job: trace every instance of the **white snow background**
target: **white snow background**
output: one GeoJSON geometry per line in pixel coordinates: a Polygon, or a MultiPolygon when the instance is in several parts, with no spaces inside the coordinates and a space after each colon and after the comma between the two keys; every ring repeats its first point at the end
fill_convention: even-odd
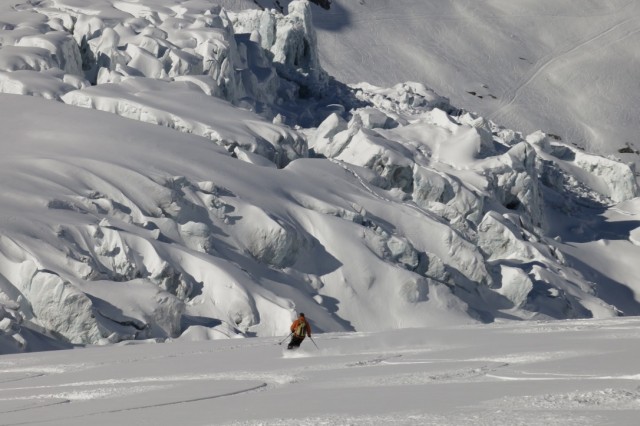
{"type": "MultiPolygon", "coordinates": [[[[517,0],[443,0],[435,1],[413,0],[337,0],[328,12],[314,14],[323,66],[334,76],[347,83],[367,82],[385,87],[406,80],[425,82],[436,91],[450,98],[453,104],[464,107],[508,127],[527,132],[540,130],[601,154],[613,154],[627,161],[639,162],[640,142],[637,136],[640,105],[638,72],[640,35],[640,3],[632,0],[517,0]]],[[[273,4],[273,0],[260,0],[264,5],[273,4]]]]}
{"type": "Polygon", "coordinates": [[[360,425],[635,425],[640,407],[639,371],[636,358],[640,345],[639,319],[630,319],[535,322],[399,330],[373,333],[327,333],[313,337],[319,349],[307,340],[298,351],[291,353],[279,346],[276,338],[231,339],[206,342],[175,341],[163,344],[137,344],[4,356],[0,361],[0,424],[5,425],[360,425]]]}
{"type": "Polygon", "coordinates": [[[499,0],[483,2],[336,1],[328,12],[304,1],[281,2],[264,11],[255,2],[200,0],[45,0],[0,4],[0,353],[87,348],[4,356],[0,360],[0,424],[597,424],[635,424],[638,402],[635,315],[640,315],[638,189],[633,165],[578,148],[614,154],[637,132],[633,45],[640,10],[634,2],[585,2],[577,12],[570,2],[512,4],[499,0]],[[605,67],[617,86],[582,101],[548,83],[552,71],[566,63],[570,74],[554,74],[564,84],[589,85],[575,75],[601,76],[602,62],[568,61],[613,52],[600,42],[624,51],[629,60],[605,67]],[[308,340],[299,352],[289,353],[277,345],[300,310],[311,319],[318,347],[308,340]],[[522,24],[519,19],[543,17],[554,25],[522,24]],[[501,32],[483,32],[481,16],[501,32]],[[576,122],[590,124],[592,140],[576,122]],[[421,82],[397,82],[401,75],[421,82]]]}

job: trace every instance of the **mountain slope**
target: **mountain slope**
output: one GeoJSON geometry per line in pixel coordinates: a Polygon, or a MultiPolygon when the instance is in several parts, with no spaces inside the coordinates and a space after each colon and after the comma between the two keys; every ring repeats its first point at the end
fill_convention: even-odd
{"type": "MultiPolygon", "coordinates": [[[[329,11],[314,8],[314,22],[318,29],[320,55],[324,67],[339,80],[350,83],[367,82],[383,87],[406,81],[424,82],[437,91],[450,97],[453,103],[508,127],[530,132],[540,129],[593,152],[616,155],[627,161],[638,163],[637,113],[639,109],[637,69],[640,62],[637,46],[640,42],[640,4],[629,0],[599,1],[546,0],[542,1],[476,0],[449,1],[395,0],[375,0],[355,1],[335,0],[329,11]]],[[[272,7],[272,0],[262,0],[261,5],[272,7]]]]}
{"type": "Polygon", "coordinates": [[[309,314],[317,331],[367,331],[505,319],[605,317],[640,314],[635,266],[626,263],[638,253],[637,184],[628,165],[584,152],[539,132],[527,136],[460,109],[421,83],[404,83],[386,89],[364,84],[347,86],[330,77],[321,67],[309,2],[291,2],[287,16],[273,10],[227,11],[214,2],[144,0],[139,2],[52,0],[2,10],[0,126],[3,130],[0,207],[0,328],[4,351],[28,350],[48,345],[45,335],[64,344],[111,343],[123,340],[189,336],[205,339],[283,334],[296,310],[309,314]]]}

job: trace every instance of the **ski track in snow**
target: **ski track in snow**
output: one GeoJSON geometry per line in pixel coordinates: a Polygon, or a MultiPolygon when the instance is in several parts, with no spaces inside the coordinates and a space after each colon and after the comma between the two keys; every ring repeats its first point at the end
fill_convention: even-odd
{"type": "MultiPolygon", "coordinates": [[[[628,18],[621,22],[616,24],[600,33],[581,42],[568,49],[560,49],[551,53],[541,60],[537,61],[535,66],[528,73],[523,82],[518,84],[505,99],[501,101],[501,105],[493,112],[487,114],[487,118],[500,123],[502,117],[507,111],[516,101],[523,90],[542,74],[547,68],[556,62],[580,49],[598,41],[626,24],[638,20],[635,18],[628,18]]],[[[634,31],[617,40],[619,41],[632,35],[639,31],[634,31]]]]}
{"type": "Polygon", "coordinates": [[[520,414],[515,420],[512,413],[487,411],[473,414],[460,413],[450,416],[399,413],[394,415],[384,416],[331,416],[310,418],[290,419],[279,419],[255,422],[236,422],[224,424],[227,426],[346,426],[396,425],[437,426],[459,426],[463,425],[476,426],[572,426],[598,425],[598,420],[591,416],[585,416],[566,418],[564,413],[545,413],[524,415],[520,414]]]}
{"type": "MultiPolygon", "coordinates": [[[[14,170],[17,176],[33,174],[27,186],[40,188],[39,201],[34,238],[19,238],[31,224],[7,226],[2,275],[12,275],[5,285],[9,293],[21,294],[32,303],[34,322],[72,342],[108,344],[121,340],[181,336],[186,339],[209,339],[240,334],[267,336],[286,326],[295,309],[309,308],[321,331],[432,325],[438,319],[447,324],[508,317],[530,318],[529,311],[552,317],[615,316],[614,305],[590,291],[592,283],[562,260],[557,244],[535,226],[554,220],[539,189],[534,162],[538,155],[549,157],[559,147],[526,141],[475,115],[462,112],[419,82],[384,89],[363,85],[353,90],[358,101],[372,106],[351,111],[351,117],[314,116],[326,133],[311,127],[293,128],[270,121],[271,115],[260,117],[213,96],[225,81],[213,77],[224,70],[239,79],[227,102],[284,102],[274,85],[253,81],[267,71],[280,85],[277,68],[253,40],[239,47],[230,41],[254,29],[254,18],[275,20],[273,31],[294,18],[310,23],[311,15],[305,3],[292,3],[292,16],[227,14],[202,9],[208,2],[178,2],[149,20],[146,13],[160,5],[153,0],[118,4],[124,15],[111,18],[112,0],[96,0],[97,12],[76,11],[63,26],[58,20],[69,0],[23,5],[29,16],[62,29],[54,34],[34,32],[33,37],[62,37],[74,58],[72,71],[80,73],[88,60],[102,76],[65,94],[65,103],[116,113],[110,116],[26,97],[3,97],[7,138],[27,141],[6,148],[26,162],[14,170]],[[206,14],[206,32],[229,39],[229,55],[238,54],[238,68],[221,62],[211,75],[199,75],[214,49],[193,55],[183,40],[200,32],[206,14]],[[15,115],[16,104],[43,115],[25,135],[20,114],[15,115]],[[73,324],[58,321],[57,308],[75,303],[73,324]],[[49,292],[38,290],[53,283],[63,289],[57,304],[48,303],[49,292]],[[214,149],[201,126],[228,131],[213,138],[223,146],[214,149]],[[549,296],[537,297],[534,278],[553,286],[549,296]],[[54,150],[55,158],[29,160],[30,151],[54,150]],[[535,257],[550,275],[538,278],[528,262],[535,257]],[[135,17],[137,30],[127,33],[115,23],[135,17]],[[206,93],[184,83],[183,77],[211,85],[206,93]],[[22,255],[34,269],[23,277],[18,271],[22,255]],[[338,175],[329,183],[312,170],[338,175]],[[319,160],[305,158],[312,141],[319,160]],[[503,266],[512,283],[499,282],[503,266]],[[137,144],[112,145],[130,136],[137,144]],[[86,49],[100,61],[78,56],[86,49]],[[170,79],[163,77],[169,65],[176,66],[170,79]],[[390,310],[374,306],[382,300],[390,302],[390,310]],[[129,68],[109,69],[119,59],[129,68]],[[482,285],[486,295],[473,293],[476,283],[482,285]],[[122,117],[161,125],[154,128],[122,117]],[[244,63],[256,60],[262,72],[244,63]],[[159,291],[169,293],[155,299],[148,296],[159,291]],[[176,145],[190,146],[176,156],[176,145]],[[183,53],[190,57],[191,65],[181,62],[183,53]],[[233,18],[238,34],[225,21],[233,18]],[[247,163],[231,161],[230,152],[247,163]],[[65,119],[79,126],[59,126],[65,119]],[[121,291],[105,290],[114,282],[121,291]],[[44,143],[43,133],[57,143],[44,143]],[[492,178],[498,164],[500,178],[492,178]],[[215,109],[207,118],[200,112],[215,109]]],[[[592,169],[579,174],[613,199],[626,199],[636,194],[629,168],[588,159],[592,169]]],[[[578,161],[557,159],[548,165],[560,175],[551,190],[562,198],[566,168],[580,168],[578,161]]],[[[282,48],[308,45],[309,67],[316,65],[315,33],[308,28],[308,39],[284,42],[282,48]]],[[[4,327],[17,331],[21,307],[8,310],[4,327]]],[[[22,340],[26,327],[6,343],[14,350],[31,349],[22,340]]],[[[24,45],[8,45],[21,55],[6,59],[11,67],[19,67],[24,45]]],[[[13,181],[13,164],[2,169],[19,192],[25,182],[13,181]]],[[[121,365],[163,359],[156,354],[132,361],[120,360],[121,365]]],[[[6,23],[7,38],[18,27],[6,23]]],[[[351,108],[353,100],[345,98],[343,108],[351,108]]],[[[615,26],[590,40],[614,32],[615,26]]],[[[7,207],[10,223],[17,215],[7,207]]],[[[541,63],[531,79],[547,65],[541,63]]]]}
{"type": "Polygon", "coordinates": [[[603,376],[589,375],[577,375],[553,373],[535,373],[521,372],[519,376],[511,376],[492,374],[487,374],[487,377],[499,380],[510,381],[542,381],[565,380],[623,380],[640,381],[640,375],[603,376]]]}
{"type": "MultiPolygon", "coordinates": [[[[195,398],[172,401],[164,403],[143,405],[139,406],[96,412],[75,417],[68,417],[65,419],[88,417],[96,415],[117,413],[127,411],[139,410],[180,404],[184,404],[226,397],[234,396],[262,389],[267,387],[266,382],[258,385],[231,392],[206,396],[195,398]]],[[[46,423],[47,421],[41,422],[46,423]]]]}
{"type": "Polygon", "coordinates": [[[32,402],[26,405],[14,409],[4,410],[0,411],[0,414],[5,414],[31,410],[39,408],[51,407],[51,406],[70,403],[72,401],[63,399],[59,401],[47,402],[40,402],[34,403],[32,402]]]}
{"type": "MultiPolygon", "coordinates": [[[[29,397],[0,399],[0,407],[3,401],[27,400],[58,399],[63,400],[50,403],[37,403],[23,408],[1,411],[0,414],[38,409],[66,403],[74,403],[107,397],[116,397],[120,398],[137,394],[167,389],[171,386],[140,386],[128,389],[114,387],[109,389],[99,388],[86,391],[64,392],[47,395],[41,395],[37,394],[29,397]]],[[[131,411],[150,409],[161,407],[192,403],[220,398],[236,396],[245,393],[262,390],[268,387],[268,383],[260,383],[255,385],[228,392],[218,393],[192,398],[185,398],[159,403],[146,404],[131,406],[109,410],[95,411],[90,413],[73,416],[66,416],[49,420],[8,423],[0,423],[4,425],[43,424],[54,422],[62,422],[66,420],[131,411]]],[[[141,379],[104,381],[104,383],[136,383],[140,382],[173,381],[179,382],[192,379],[174,377],[169,379],[163,378],[149,378],[141,379]]],[[[86,383],[72,383],[61,385],[63,387],[81,387],[95,384],[98,382],[88,382],[86,383]]],[[[46,388],[58,388],[61,386],[46,386],[46,388]]],[[[237,381],[243,381],[243,378],[236,378],[237,381]]],[[[17,389],[6,389],[11,392],[17,389]]],[[[22,388],[18,390],[24,390],[30,388],[22,388]]]]}
{"type": "MultiPolygon", "coordinates": [[[[598,425],[615,418],[615,424],[624,425],[640,411],[640,374],[635,361],[639,340],[629,333],[616,342],[606,338],[609,333],[636,329],[638,319],[565,321],[541,324],[535,335],[520,332],[527,327],[520,323],[441,329],[421,329],[380,333],[317,335],[318,349],[307,345],[295,352],[287,352],[267,338],[247,339],[225,348],[227,341],[201,342],[195,345],[147,345],[106,347],[90,353],[103,359],[73,363],[83,358],[89,349],[46,354],[30,361],[20,374],[40,372],[17,383],[0,383],[0,425],[36,424],[61,425],[131,423],[173,425],[179,417],[184,425],[368,425],[372,424],[453,426],[574,425],[598,425]],[[610,365],[596,361],[604,354],[620,357],[610,365]],[[161,349],[163,357],[148,357],[155,349],[161,349]],[[135,366],[132,359],[153,359],[135,366]],[[68,358],[65,365],[56,362],[60,355],[68,358]],[[289,406],[288,417],[283,417],[281,408],[289,406]]],[[[11,374],[13,362],[4,364],[0,378],[11,374]]]]}
{"type": "Polygon", "coordinates": [[[0,379],[0,384],[16,382],[37,377],[41,377],[45,375],[44,373],[34,373],[36,374],[31,374],[9,379],[0,379]]]}

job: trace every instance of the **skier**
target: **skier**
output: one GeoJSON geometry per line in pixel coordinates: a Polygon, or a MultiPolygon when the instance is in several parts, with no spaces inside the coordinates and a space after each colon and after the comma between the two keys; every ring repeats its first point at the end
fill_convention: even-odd
{"type": "Polygon", "coordinates": [[[291,340],[288,345],[287,349],[291,349],[299,347],[307,334],[311,338],[311,328],[308,321],[306,319],[304,313],[300,313],[298,318],[293,322],[290,328],[293,335],[291,340]]]}

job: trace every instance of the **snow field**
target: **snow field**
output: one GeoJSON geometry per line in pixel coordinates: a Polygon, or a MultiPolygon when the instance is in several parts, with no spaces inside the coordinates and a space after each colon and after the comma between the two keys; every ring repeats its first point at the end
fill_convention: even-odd
{"type": "Polygon", "coordinates": [[[177,341],[164,344],[130,344],[3,357],[0,372],[0,410],[3,424],[111,424],[117,422],[149,424],[224,425],[367,424],[374,422],[409,425],[448,425],[495,424],[499,425],[634,424],[640,404],[635,354],[638,349],[638,320],[631,318],[622,319],[533,322],[537,335],[520,331],[530,329],[518,323],[397,330],[390,332],[315,335],[319,350],[306,340],[298,351],[291,352],[277,345],[277,338],[235,339],[200,342],[177,341]],[[621,332],[627,337],[609,338],[611,334],[621,332]]]}

